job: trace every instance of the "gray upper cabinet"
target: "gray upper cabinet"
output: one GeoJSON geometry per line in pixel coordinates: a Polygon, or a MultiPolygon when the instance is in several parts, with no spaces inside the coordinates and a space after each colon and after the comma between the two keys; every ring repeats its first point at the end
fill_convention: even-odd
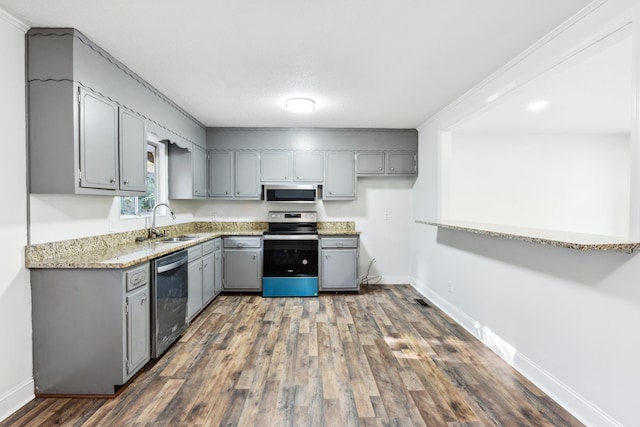
{"type": "Polygon", "coordinates": [[[267,152],[263,151],[260,155],[260,180],[264,183],[276,183],[291,182],[291,153],[288,151],[275,151],[267,152]]]}
{"type": "Polygon", "coordinates": [[[80,88],[80,168],[81,172],[80,187],[116,190],[118,185],[118,107],[105,99],[80,88]]]}
{"type": "Polygon", "coordinates": [[[362,152],[357,154],[357,172],[358,176],[369,175],[383,175],[385,172],[385,152],[375,152],[371,153],[367,152],[362,152]]]}
{"type": "Polygon", "coordinates": [[[294,151],[294,171],[293,178],[295,182],[322,183],[324,180],[324,152],[320,151],[294,151]]]}
{"type": "Polygon", "coordinates": [[[146,192],[146,165],[147,161],[146,138],[145,126],[143,120],[137,116],[121,109],[120,114],[120,138],[119,142],[120,168],[120,188],[124,190],[146,192]]]}
{"type": "Polygon", "coordinates": [[[413,176],[417,175],[417,152],[413,151],[383,151],[378,152],[357,152],[357,176],[413,176]]]}
{"type": "Polygon", "coordinates": [[[325,152],[325,176],[322,199],[327,200],[352,200],[356,198],[356,188],[355,157],[354,152],[348,151],[325,152]]]}
{"type": "Polygon", "coordinates": [[[207,152],[203,148],[193,145],[191,150],[185,149],[170,143],[169,150],[169,199],[204,199],[207,195],[207,152]]]}
{"type": "Polygon", "coordinates": [[[417,153],[413,152],[387,152],[387,173],[390,175],[417,175],[417,153]]]}
{"type": "Polygon", "coordinates": [[[27,32],[26,59],[29,166],[29,190],[33,193],[51,194],[144,195],[146,191],[146,146],[147,132],[155,134],[159,140],[169,140],[183,147],[194,145],[205,146],[206,131],[202,124],[78,31],[70,28],[33,28],[27,32]]]}
{"type": "Polygon", "coordinates": [[[233,185],[234,157],[234,153],[230,151],[224,151],[220,152],[214,151],[209,151],[209,196],[212,198],[217,198],[228,199],[233,198],[234,190],[233,185]]]}
{"type": "Polygon", "coordinates": [[[249,152],[235,152],[235,194],[235,198],[259,200],[261,196],[259,174],[259,153],[253,151],[249,152]]]}
{"type": "Polygon", "coordinates": [[[259,152],[255,151],[242,152],[226,151],[209,151],[209,197],[215,199],[234,199],[259,200],[261,196],[260,175],[259,152]]]}

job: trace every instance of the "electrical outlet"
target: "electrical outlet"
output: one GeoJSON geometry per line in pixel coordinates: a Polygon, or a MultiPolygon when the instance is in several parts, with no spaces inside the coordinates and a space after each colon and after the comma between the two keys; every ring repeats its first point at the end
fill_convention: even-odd
{"type": "Polygon", "coordinates": [[[390,214],[387,212],[385,212],[384,215],[384,220],[390,220],[390,214]]]}

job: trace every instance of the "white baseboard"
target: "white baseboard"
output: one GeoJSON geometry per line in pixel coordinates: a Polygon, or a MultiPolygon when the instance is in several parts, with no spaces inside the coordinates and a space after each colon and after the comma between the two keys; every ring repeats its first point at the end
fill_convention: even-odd
{"type": "Polygon", "coordinates": [[[410,282],[416,290],[448,315],[469,332],[543,391],[574,416],[587,426],[618,427],[623,427],[623,425],[577,392],[530,359],[523,355],[507,342],[472,318],[435,292],[425,284],[414,279],[410,282]]]}
{"type": "Polygon", "coordinates": [[[34,399],[34,382],[32,378],[29,379],[20,384],[19,384],[12,389],[0,396],[0,422],[9,416],[30,401],[34,399]]]}

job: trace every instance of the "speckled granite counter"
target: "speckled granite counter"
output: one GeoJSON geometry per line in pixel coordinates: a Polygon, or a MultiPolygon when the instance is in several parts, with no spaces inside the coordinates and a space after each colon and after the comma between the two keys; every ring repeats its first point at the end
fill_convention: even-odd
{"type": "Polygon", "coordinates": [[[489,224],[459,221],[433,221],[415,220],[416,223],[436,226],[440,228],[463,231],[490,236],[524,241],[572,249],[587,251],[617,251],[630,253],[640,249],[640,242],[631,242],[626,239],[618,237],[576,233],[555,231],[489,224]]]}
{"type": "MultiPolygon", "coordinates": [[[[126,268],[218,237],[236,235],[246,235],[261,236],[268,226],[267,222],[193,222],[163,227],[159,228],[169,237],[187,235],[197,237],[192,240],[176,243],[161,242],[164,238],[151,239],[136,243],[136,238],[145,237],[146,230],[139,230],[54,242],[30,245],[25,248],[25,267],[30,268],[126,268]]],[[[320,235],[357,235],[354,222],[318,222],[318,231],[320,235]]]]}

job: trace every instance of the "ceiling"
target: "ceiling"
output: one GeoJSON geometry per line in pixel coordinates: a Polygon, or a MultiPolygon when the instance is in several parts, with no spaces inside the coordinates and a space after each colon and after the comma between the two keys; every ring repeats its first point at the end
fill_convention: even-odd
{"type": "Polygon", "coordinates": [[[535,79],[525,84],[491,103],[483,110],[454,127],[452,131],[470,133],[559,133],[588,134],[599,133],[630,134],[632,125],[633,79],[631,26],[627,26],[577,54],[535,79]],[[546,107],[532,111],[528,107],[532,102],[546,102],[546,107]]]}
{"type": "Polygon", "coordinates": [[[393,0],[312,1],[308,0],[182,0],[112,0],[103,2],[84,0],[0,0],[0,8],[32,27],[74,27],[145,79],[207,126],[416,128],[434,114],[588,4],[591,0],[545,1],[542,7],[540,0],[393,0]],[[293,95],[316,99],[317,109],[313,114],[295,115],[283,109],[284,101],[293,95]]]}

